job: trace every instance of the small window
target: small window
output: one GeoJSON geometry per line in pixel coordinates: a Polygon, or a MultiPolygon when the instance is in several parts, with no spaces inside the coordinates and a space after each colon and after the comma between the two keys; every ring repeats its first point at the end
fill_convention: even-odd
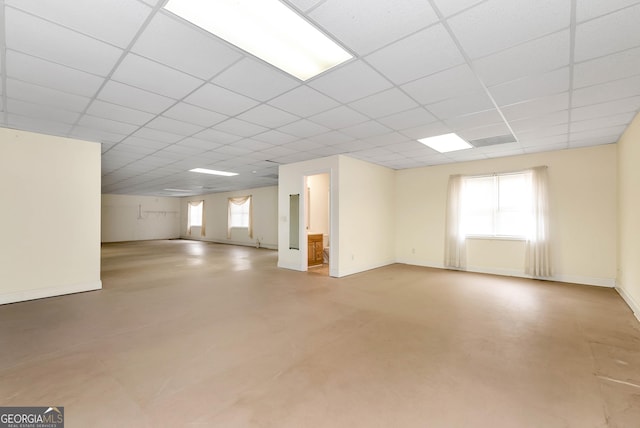
{"type": "Polygon", "coordinates": [[[244,203],[239,204],[231,203],[229,208],[230,210],[230,227],[240,227],[249,228],[249,217],[250,203],[251,201],[249,197],[244,203]]]}
{"type": "Polygon", "coordinates": [[[532,222],[532,213],[531,206],[532,196],[530,174],[526,172],[521,173],[501,174],[489,176],[471,177],[464,177],[462,195],[462,230],[466,236],[513,237],[525,237],[529,235],[532,222]]]}
{"type": "Polygon", "coordinates": [[[203,219],[204,215],[204,201],[202,200],[200,201],[193,201],[188,203],[188,223],[187,227],[188,231],[188,234],[191,234],[193,227],[201,227],[201,235],[204,236],[204,223],[203,219]]]}
{"type": "Polygon", "coordinates": [[[228,226],[227,237],[231,239],[231,228],[244,228],[248,229],[248,234],[251,239],[253,237],[252,220],[252,197],[250,196],[234,197],[229,198],[228,213],[228,226]]]}

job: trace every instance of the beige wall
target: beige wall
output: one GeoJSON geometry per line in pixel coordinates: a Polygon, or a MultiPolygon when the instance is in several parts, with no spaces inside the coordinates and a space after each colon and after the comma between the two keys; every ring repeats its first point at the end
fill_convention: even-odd
{"type": "Polygon", "coordinates": [[[307,225],[309,234],[313,233],[327,235],[329,234],[329,195],[330,183],[329,174],[325,173],[307,177],[307,186],[309,190],[309,216],[308,214],[309,224],[307,225]]]}
{"type": "Polygon", "coordinates": [[[617,287],[620,293],[635,313],[636,317],[640,320],[640,113],[635,118],[618,143],[618,189],[619,193],[618,206],[618,269],[617,287]]]}
{"type": "Polygon", "coordinates": [[[339,196],[340,211],[339,216],[340,226],[340,264],[341,276],[347,275],[390,264],[395,262],[395,210],[394,206],[395,178],[395,170],[344,156],[340,156],[339,163],[340,173],[339,196]]]}
{"type": "Polygon", "coordinates": [[[100,272],[100,144],[8,129],[0,129],[0,240],[0,304],[90,290],[101,289],[100,272]]]}
{"type": "Polygon", "coordinates": [[[160,239],[174,239],[180,237],[180,198],[166,197],[140,196],[103,194],[102,201],[101,242],[115,242],[160,239]]]}
{"type": "MultiPolygon", "coordinates": [[[[396,257],[399,262],[438,267],[443,267],[445,210],[448,177],[453,174],[476,174],[513,171],[546,164],[549,168],[551,215],[552,253],[555,280],[606,286],[614,286],[616,274],[616,229],[617,219],[616,198],[617,152],[615,144],[595,147],[534,154],[396,171],[396,257]]],[[[467,253],[469,270],[510,275],[524,275],[524,241],[474,239],[469,241],[467,253]]]]}
{"type": "Polygon", "coordinates": [[[277,249],[278,225],[277,220],[278,188],[274,186],[239,191],[218,193],[182,198],[180,202],[180,236],[184,239],[191,239],[233,244],[257,246],[259,239],[261,247],[277,249]],[[246,196],[252,194],[253,214],[253,238],[249,238],[247,229],[232,229],[231,239],[227,238],[228,210],[228,197],[246,196]],[[200,236],[200,228],[193,228],[191,236],[187,232],[187,207],[189,201],[198,201],[205,200],[205,236],[200,236]]]}

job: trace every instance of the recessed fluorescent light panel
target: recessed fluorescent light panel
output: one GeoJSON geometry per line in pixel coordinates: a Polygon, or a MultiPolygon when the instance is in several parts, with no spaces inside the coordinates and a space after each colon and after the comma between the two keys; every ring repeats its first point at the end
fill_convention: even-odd
{"type": "Polygon", "coordinates": [[[304,81],[352,58],[349,53],[279,0],[169,0],[164,8],[169,11],[263,60],[304,81]]]}
{"type": "Polygon", "coordinates": [[[419,139],[419,142],[441,153],[467,149],[474,147],[454,133],[441,135],[427,138],[419,139]]]}
{"type": "Polygon", "coordinates": [[[195,168],[190,170],[190,172],[194,172],[207,174],[225,176],[234,176],[238,175],[237,173],[221,171],[213,170],[202,168],[195,168]]]}

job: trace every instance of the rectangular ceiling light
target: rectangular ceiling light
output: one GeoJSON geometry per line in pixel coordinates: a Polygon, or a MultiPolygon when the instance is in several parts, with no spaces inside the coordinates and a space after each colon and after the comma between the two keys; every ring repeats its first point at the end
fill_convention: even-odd
{"type": "Polygon", "coordinates": [[[441,153],[467,149],[474,147],[454,133],[447,134],[431,137],[420,139],[417,141],[441,153]]]}
{"type": "Polygon", "coordinates": [[[349,53],[279,0],[169,0],[164,7],[169,11],[218,36],[257,57],[304,81],[352,58],[349,53]]]}
{"type": "Polygon", "coordinates": [[[202,168],[195,168],[190,170],[190,172],[194,172],[207,174],[225,176],[234,176],[239,175],[236,173],[221,171],[214,170],[202,168]]]}

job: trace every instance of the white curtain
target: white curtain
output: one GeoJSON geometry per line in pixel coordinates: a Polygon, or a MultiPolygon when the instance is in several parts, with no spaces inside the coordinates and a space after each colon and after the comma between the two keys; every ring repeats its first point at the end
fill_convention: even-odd
{"type": "Polygon", "coordinates": [[[550,257],[549,228],[548,178],[547,170],[546,166],[535,167],[531,170],[532,208],[533,215],[531,233],[526,242],[526,254],[525,273],[534,277],[551,277],[552,271],[550,257]]]}
{"type": "Polygon", "coordinates": [[[231,237],[232,220],[231,219],[231,205],[242,205],[248,201],[249,205],[248,230],[248,234],[249,238],[253,239],[253,220],[252,197],[250,194],[249,196],[235,197],[229,197],[228,218],[228,223],[227,238],[230,239],[231,237]]]}
{"type": "Polygon", "coordinates": [[[466,268],[466,239],[461,227],[462,217],[462,200],[463,178],[461,175],[452,175],[449,179],[447,200],[445,228],[445,267],[449,268],[460,269],[466,268]]]}

